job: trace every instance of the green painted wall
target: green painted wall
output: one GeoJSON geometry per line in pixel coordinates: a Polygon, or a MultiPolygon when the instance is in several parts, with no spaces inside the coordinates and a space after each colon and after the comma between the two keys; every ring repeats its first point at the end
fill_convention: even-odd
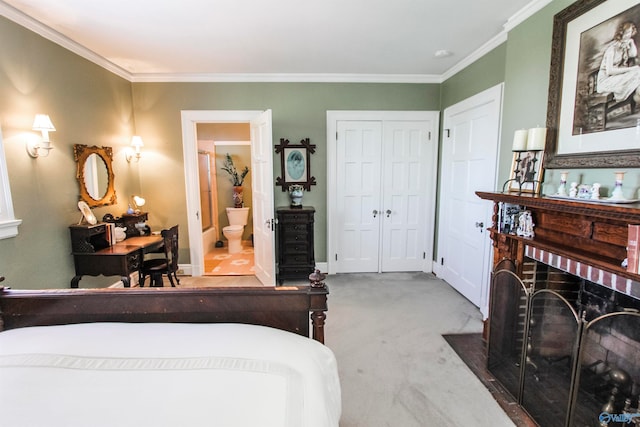
{"type": "MultiPolygon", "coordinates": [[[[317,261],[325,261],[326,241],[322,238],[326,233],[326,110],[437,110],[439,105],[439,84],[356,84],[270,83],[239,84],[229,83],[131,83],[4,18],[0,18],[0,120],[16,217],[23,221],[17,237],[0,240],[0,274],[7,278],[5,284],[16,289],[66,287],[74,274],[68,227],[80,219],[77,203],[79,194],[72,146],[77,143],[112,147],[114,151],[113,165],[118,203],[114,206],[95,208],[94,212],[99,219],[107,212],[117,216],[125,212],[131,194],[143,194],[147,201],[146,209],[150,212],[150,224],[154,229],[177,223],[186,231],[184,168],[180,116],[180,110],[259,110],[269,108],[273,110],[274,141],[287,137],[294,141],[308,137],[319,147],[311,162],[312,172],[319,184],[305,195],[305,202],[317,208],[317,261]],[[49,114],[57,130],[50,135],[55,148],[47,158],[31,159],[25,152],[25,141],[36,136],[31,127],[34,115],[41,112],[49,114]],[[145,143],[140,161],[129,163],[124,159],[133,133],[142,135],[145,143]]],[[[79,284],[84,287],[101,287],[113,283],[117,277],[85,277],[79,284]]],[[[190,263],[187,233],[181,234],[181,262],[190,263]]],[[[289,204],[287,196],[276,187],[276,205],[289,204]]],[[[274,177],[279,175],[279,158],[274,154],[274,177]]]]}
{"type": "Polygon", "coordinates": [[[482,57],[477,60],[442,83],[441,108],[443,110],[467,98],[503,82],[505,74],[506,48],[506,43],[502,43],[482,57]]]}
{"type": "MultiPolygon", "coordinates": [[[[509,178],[512,160],[511,144],[515,130],[545,125],[546,119],[553,22],[554,15],[574,2],[569,0],[556,0],[508,33],[502,135],[502,146],[500,158],[500,183],[509,178]]],[[[596,182],[601,183],[603,191],[611,192],[615,181],[613,169],[573,169],[569,171],[568,181],[589,184],[596,182]]],[[[626,172],[623,188],[626,198],[637,198],[640,186],[640,169],[621,169],[626,172]]],[[[560,169],[547,169],[544,177],[543,194],[552,194],[556,192],[559,181],[560,169]]]]}
{"type": "MultiPolygon", "coordinates": [[[[22,220],[17,237],[0,240],[0,275],[7,277],[3,285],[15,288],[33,288],[68,287],[74,272],[68,226],[79,221],[81,214],[77,207],[79,190],[73,153],[73,144],[106,145],[113,147],[116,192],[119,204],[109,208],[98,208],[93,211],[99,219],[108,211],[118,215],[126,210],[128,195],[138,191],[139,185],[137,170],[124,159],[124,149],[129,143],[132,132],[131,83],[0,16],[0,120],[15,215],[22,220]],[[25,147],[27,139],[39,137],[39,133],[31,130],[35,113],[44,113],[49,115],[56,129],[50,136],[54,148],[48,157],[32,158],[27,155],[25,147]]],[[[81,286],[102,286],[115,282],[113,278],[83,278],[81,286]]]]}
{"type": "MultiPolygon", "coordinates": [[[[108,211],[117,216],[124,212],[131,194],[144,194],[152,228],[178,223],[185,232],[181,233],[181,262],[189,263],[180,110],[273,110],[273,142],[285,137],[294,142],[307,137],[318,147],[311,159],[311,171],[319,184],[305,195],[305,204],[316,206],[316,255],[319,262],[326,261],[326,200],[327,196],[326,179],[326,110],[443,110],[457,102],[504,81],[505,86],[499,176],[501,181],[508,178],[512,161],[511,142],[513,133],[517,128],[539,126],[546,122],[546,107],[553,15],[573,2],[566,0],[555,0],[549,5],[509,32],[507,41],[441,84],[237,83],[131,83],[0,16],[0,119],[16,216],[23,220],[18,237],[0,240],[0,274],[7,277],[6,283],[15,288],[67,287],[73,273],[68,226],[79,220],[80,214],[76,206],[78,195],[72,146],[76,143],[111,146],[114,150],[114,167],[118,205],[94,209],[99,219],[108,211]],[[51,136],[55,148],[48,158],[31,159],[25,152],[25,141],[36,136],[31,127],[34,115],[41,112],[50,115],[57,129],[51,136]],[[145,144],[140,162],[127,164],[124,153],[134,132],[143,136],[145,144]]],[[[570,171],[569,180],[585,183],[601,182],[606,189],[613,183],[613,170],[578,169],[570,171]]],[[[633,197],[640,184],[639,169],[632,169],[625,177],[626,196],[633,197]]],[[[558,184],[559,171],[547,170],[544,191],[552,194],[558,184]]],[[[85,278],[80,283],[88,288],[114,283],[114,278],[85,278]]],[[[287,194],[274,187],[276,206],[289,204],[287,194]]],[[[280,175],[279,157],[274,154],[274,176],[280,175]]]]}
{"type": "MultiPolygon", "coordinates": [[[[502,143],[499,163],[500,165],[499,182],[503,182],[510,177],[513,154],[511,150],[514,132],[518,129],[542,126],[546,125],[546,118],[553,23],[553,16],[573,2],[566,0],[556,0],[509,32],[507,46],[507,53],[503,115],[502,136],[502,143]]],[[[556,192],[546,185],[543,192],[556,192]]],[[[551,172],[545,177],[549,180],[555,173],[551,172]]]]}
{"type": "MultiPolygon", "coordinates": [[[[316,153],[311,156],[311,172],[319,183],[304,195],[304,204],[315,206],[315,253],[317,262],[326,262],[326,202],[327,196],[326,179],[327,157],[326,142],[326,110],[439,110],[440,84],[368,84],[288,83],[135,83],[132,88],[138,132],[145,137],[144,158],[140,163],[142,187],[147,203],[152,227],[177,222],[183,230],[187,230],[185,203],[184,169],[180,110],[272,110],[274,145],[284,138],[294,142],[308,137],[317,147],[316,153]]],[[[287,194],[274,184],[275,206],[285,206],[291,202],[287,194]]],[[[279,156],[274,153],[274,177],[281,176],[279,156]]],[[[187,262],[190,253],[180,250],[181,261],[187,262]]],[[[186,232],[180,245],[186,247],[186,232]]]]}
{"type": "MultiPolygon", "coordinates": [[[[504,80],[504,96],[498,180],[500,184],[510,177],[513,156],[511,148],[514,131],[520,129],[546,125],[546,120],[553,23],[553,16],[574,2],[570,0],[555,0],[509,32],[507,42],[503,44],[447,80],[442,85],[442,110],[504,80]]],[[[568,181],[590,184],[596,182],[602,183],[603,191],[610,191],[614,183],[614,169],[573,169],[569,171],[568,181]]],[[[637,198],[640,185],[640,171],[636,169],[621,169],[626,172],[624,184],[625,197],[637,198]]],[[[544,177],[543,194],[555,194],[558,185],[560,170],[547,169],[544,177]]]]}

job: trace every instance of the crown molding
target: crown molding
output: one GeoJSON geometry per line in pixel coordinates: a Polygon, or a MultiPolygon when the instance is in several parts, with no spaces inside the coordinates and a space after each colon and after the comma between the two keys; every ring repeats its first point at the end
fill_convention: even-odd
{"type": "Polygon", "coordinates": [[[507,21],[504,25],[504,31],[508,32],[537,12],[546,6],[554,0],[533,0],[523,8],[507,20],[507,21]]]}
{"type": "Polygon", "coordinates": [[[219,74],[215,73],[171,74],[139,73],[132,76],[132,82],[308,82],[331,83],[441,83],[440,76],[436,75],[408,74],[332,74],[300,73],[296,74],[286,73],[279,74],[255,73],[239,73],[219,74]]]}
{"type": "Polygon", "coordinates": [[[133,77],[131,73],[89,49],[81,45],[58,32],[0,0],[0,15],[24,27],[45,38],[78,55],[125,79],[131,81],[133,77]]]}
{"type": "Polygon", "coordinates": [[[501,44],[507,41],[508,36],[508,32],[554,0],[533,0],[523,8],[509,18],[503,26],[503,30],[497,35],[444,73],[441,77],[441,82],[445,81],[474,62],[482,57],[501,44]]]}
{"type": "Polygon", "coordinates": [[[442,83],[480,58],[507,40],[507,33],[532,15],[554,0],[534,0],[507,20],[501,32],[478,49],[460,61],[441,75],[425,74],[342,74],[302,73],[295,74],[287,73],[276,74],[262,73],[132,73],[101,56],[0,0],[0,15],[1,15],[76,54],[131,82],[291,82],[348,83],[442,83]]]}
{"type": "Polygon", "coordinates": [[[441,82],[445,81],[476,61],[507,40],[507,32],[502,31],[475,51],[456,64],[444,73],[441,77],[441,82]]]}

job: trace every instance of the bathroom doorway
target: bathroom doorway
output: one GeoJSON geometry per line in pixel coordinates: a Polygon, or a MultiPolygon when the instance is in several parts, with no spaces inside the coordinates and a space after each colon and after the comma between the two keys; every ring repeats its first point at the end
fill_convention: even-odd
{"type": "Polygon", "coordinates": [[[198,160],[196,126],[200,123],[248,123],[250,128],[251,154],[250,176],[252,185],[251,196],[251,207],[255,272],[255,277],[263,286],[275,286],[275,255],[274,210],[272,112],[268,110],[182,110],[181,114],[183,151],[185,166],[185,178],[190,259],[190,265],[185,265],[185,273],[195,277],[204,275],[204,255],[203,251],[200,195],[198,171],[198,160]]]}
{"type": "MultiPolygon", "coordinates": [[[[224,228],[229,225],[226,207],[234,207],[233,184],[230,174],[223,169],[228,156],[239,173],[246,167],[251,167],[251,154],[250,127],[248,123],[197,123],[196,128],[198,147],[198,164],[202,225],[202,235],[204,259],[203,275],[223,276],[254,275],[253,229],[252,212],[249,208],[249,216],[241,236],[242,250],[232,254],[228,252],[229,243],[224,228]]],[[[242,180],[242,193],[243,207],[252,208],[252,185],[250,172],[242,180]]]]}

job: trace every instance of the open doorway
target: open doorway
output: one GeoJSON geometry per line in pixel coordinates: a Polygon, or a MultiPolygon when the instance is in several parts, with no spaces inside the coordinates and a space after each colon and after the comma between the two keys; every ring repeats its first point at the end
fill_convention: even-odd
{"type": "Polygon", "coordinates": [[[223,276],[254,275],[252,191],[252,183],[250,172],[251,158],[250,123],[198,123],[196,127],[198,150],[198,164],[204,261],[204,275],[223,276]],[[233,232],[229,231],[230,218],[236,218],[233,213],[230,217],[227,211],[239,206],[247,208],[246,215],[246,222],[235,227],[233,232]],[[227,171],[225,166],[230,160],[237,173],[233,175],[227,171]],[[240,184],[241,198],[235,197],[234,184],[240,184]],[[245,175],[243,171],[246,167],[249,172],[245,175]],[[234,241],[230,245],[230,237],[234,241]],[[240,231],[234,230],[241,227],[240,231]]]}
{"type": "MultiPolygon", "coordinates": [[[[204,252],[202,210],[198,166],[198,124],[214,124],[235,123],[248,124],[250,131],[251,164],[250,166],[252,226],[255,274],[262,284],[275,287],[275,238],[272,228],[274,212],[273,203],[273,165],[271,111],[230,111],[209,110],[205,111],[182,111],[183,149],[185,168],[185,178],[187,201],[187,211],[191,265],[191,276],[200,276],[204,275],[204,252]]],[[[221,233],[222,224],[217,226],[221,233]]],[[[218,218],[223,214],[219,211],[218,218]]]]}

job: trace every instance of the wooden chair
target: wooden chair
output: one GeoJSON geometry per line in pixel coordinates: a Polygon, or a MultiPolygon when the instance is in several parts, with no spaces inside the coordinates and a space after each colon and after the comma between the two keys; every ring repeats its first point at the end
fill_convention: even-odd
{"type": "Polygon", "coordinates": [[[151,276],[151,286],[158,287],[163,287],[163,275],[167,275],[173,288],[180,282],[177,276],[178,264],[178,224],[170,228],[160,231],[164,241],[163,249],[164,257],[151,258],[144,260],[140,276],[140,287],[143,287],[147,276],[151,276]]]}
{"type": "Polygon", "coordinates": [[[615,114],[619,116],[625,115],[635,114],[637,106],[633,94],[621,101],[615,101],[613,93],[609,92],[599,93],[597,90],[597,81],[599,68],[589,73],[587,85],[587,105],[589,116],[588,118],[591,131],[605,131],[608,119],[615,114]]]}

